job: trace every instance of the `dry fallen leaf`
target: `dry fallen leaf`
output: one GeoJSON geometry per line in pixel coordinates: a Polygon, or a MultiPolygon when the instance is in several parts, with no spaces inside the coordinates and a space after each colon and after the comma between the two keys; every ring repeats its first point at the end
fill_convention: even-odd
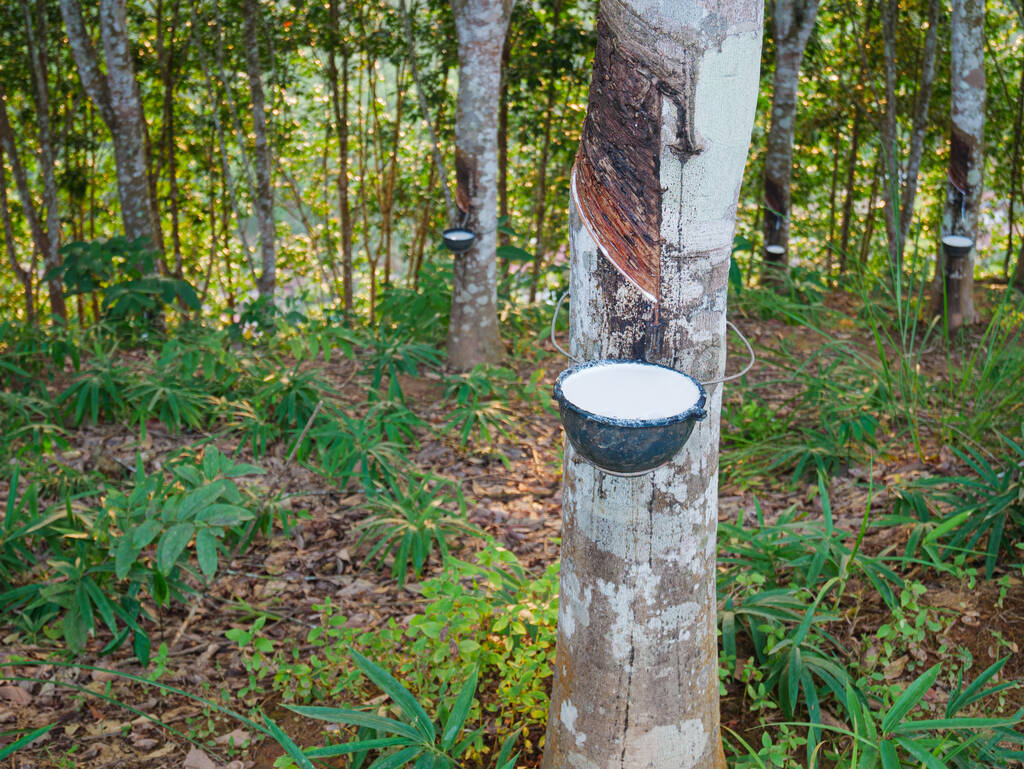
{"type": "Polygon", "coordinates": [[[217,764],[203,751],[192,745],[182,765],[182,769],[217,769],[217,764]]]}
{"type": "Polygon", "coordinates": [[[8,685],[0,686],[0,698],[8,701],[17,706],[28,706],[32,701],[32,695],[27,691],[18,686],[8,685]]]}

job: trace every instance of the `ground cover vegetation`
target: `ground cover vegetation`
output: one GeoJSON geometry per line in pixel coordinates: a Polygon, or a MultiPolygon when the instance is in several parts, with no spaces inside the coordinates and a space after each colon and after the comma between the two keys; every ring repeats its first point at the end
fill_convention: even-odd
{"type": "MultiPolygon", "coordinates": [[[[563,437],[550,389],[565,360],[548,341],[555,300],[567,285],[566,217],[569,175],[586,106],[596,7],[585,0],[518,2],[511,11],[499,98],[497,314],[504,351],[501,360],[453,371],[445,352],[454,273],[439,232],[453,222],[441,165],[454,169],[458,47],[451,9],[444,2],[287,4],[183,2],[87,4],[20,0],[0,20],[0,198],[7,260],[0,283],[0,765],[19,767],[537,767],[542,757],[556,638],[563,437]],[[130,186],[131,119],[111,117],[111,100],[132,100],[117,78],[134,82],[142,186],[130,186]]],[[[778,200],[765,193],[775,69],[777,4],[768,9],[758,117],[743,189],[730,280],[730,316],[755,347],[757,366],[724,389],[718,540],[719,685],[726,761],[738,767],[1004,767],[1024,764],[1024,343],[1024,241],[1020,226],[1024,8],[1011,0],[986,7],[984,180],[967,285],[978,315],[953,324],[939,242],[950,185],[951,12],[937,3],[824,4],[806,38],[790,148],[791,190],[778,200]],[[785,221],[787,263],[763,259],[780,215],[785,221]]],[[[730,340],[730,369],[745,351],[730,340]]]]}

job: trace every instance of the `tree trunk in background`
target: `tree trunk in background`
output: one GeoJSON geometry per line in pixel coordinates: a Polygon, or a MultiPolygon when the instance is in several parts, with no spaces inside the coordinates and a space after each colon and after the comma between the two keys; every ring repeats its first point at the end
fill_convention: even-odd
{"type": "MultiPolygon", "coordinates": [[[[39,148],[38,159],[43,185],[43,206],[48,249],[42,252],[45,268],[51,270],[60,267],[61,227],[57,185],[55,174],[56,156],[53,144],[47,74],[49,69],[46,42],[48,38],[45,3],[37,2],[34,14],[27,0],[22,0],[22,7],[25,23],[29,65],[31,69],[36,112],[39,148]]],[[[67,320],[66,305],[61,280],[48,280],[48,290],[52,313],[63,320],[67,320]]]]}
{"type": "Polygon", "coordinates": [[[818,0],[775,0],[773,7],[773,26],[776,51],[771,123],[767,138],[765,159],[764,188],[763,259],[767,281],[777,285],[785,273],[788,263],[793,145],[795,131],[796,103],[802,59],[817,15],[818,0]]]}
{"type": "Polygon", "coordinates": [[[257,283],[260,296],[273,299],[276,280],[275,229],[274,220],[274,200],[271,182],[271,166],[262,78],[259,57],[259,43],[258,26],[260,13],[259,0],[246,0],[243,4],[243,41],[245,49],[246,67],[251,96],[254,140],[256,189],[255,209],[260,237],[261,269],[257,283]]]}
{"type": "MultiPolygon", "coordinates": [[[[553,62],[549,69],[544,117],[543,137],[540,158],[537,165],[537,173],[534,194],[534,234],[535,252],[532,267],[529,298],[531,304],[535,302],[539,284],[540,273],[546,253],[544,234],[547,200],[547,173],[549,161],[553,116],[556,97],[557,73],[553,62]]],[[[553,11],[553,32],[551,44],[555,45],[554,39],[560,20],[562,5],[561,0],[555,0],[553,11]]]]}
{"type": "MultiPolygon", "coordinates": [[[[506,34],[503,46],[501,65],[501,83],[499,101],[498,146],[499,167],[498,180],[499,219],[505,221],[506,227],[510,227],[509,216],[508,193],[508,120],[509,112],[507,71],[511,55],[511,35],[506,34]]],[[[511,244],[511,237],[502,231],[499,235],[499,241],[501,245],[511,244]]],[[[509,262],[503,259],[503,273],[507,273],[509,262]]]]}
{"type": "Polygon", "coordinates": [[[0,142],[0,217],[2,221],[4,240],[9,262],[16,277],[23,287],[27,325],[33,325],[35,318],[35,309],[32,270],[23,268],[18,259],[16,243],[14,237],[10,210],[7,197],[6,174],[4,163],[6,142],[0,142]]]}
{"type": "Polygon", "coordinates": [[[860,107],[854,107],[854,119],[848,159],[841,227],[840,228],[840,254],[839,273],[844,275],[847,267],[851,224],[853,217],[853,208],[856,180],[862,113],[860,107]]]}
{"type": "Polygon", "coordinates": [[[122,219],[128,239],[145,238],[155,248],[159,241],[150,193],[146,149],[146,125],[133,63],[132,48],[127,32],[124,0],[99,0],[100,27],[105,57],[106,75],[100,71],[95,50],[85,27],[79,0],[60,0],[61,11],[67,28],[69,42],[83,87],[97,109],[112,135],[122,219]]]}
{"type": "MultiPolygon", "coordinates": [[[[721,378],[725,363],[726,298],[737,203],[750,137],[759,82],[763,5],[745,0],[722,0],[706,15],[699,6],[641,0],[602,0],[597,25],[597,45],[588,111],[573,175],[570,214],[571,273],[570,352],[583,361],[605,358],[645,359],[684,371],[703,381],[721,378]]],[[[724,768],[719,721],[715,585],[719,424],[723,386],[708,387],[708,419],[698,424],[685,448],[665,466],[639,478],[612,477],[585,462],[566,444],[558,640],[543,769],[724,768]]]]}
{"type": "MultiPolygon", "coordinates": [[[[13,131],[9,121],[6,109],[6,95],[0,82],[0,155],[6,154],[11,166],[13,177],[35,247],[44,257],[51,252],[51,244],[50,235],[43,226],[37,211],[24,166],[19,155],[13,131]]],[[[63,320],[67,320],[67,315],[62,286],[59,281],[51,280],[48,284],[52,312],[63,320]]]]}
{"type": "Polygon", "coordinates": [[[351,313],[353,308],[352,231],[351,208],[349,200],[348,179],[348,82],[349,78],[348,53],[343,48],[340,84],[334,49],[342,44],[338,0],[330,0],[329,11],[331,26],[331,38],[328,48],[328,70],[332,96],[332,107],[338,142],[339,164],[337,177],[339,217],[341,230],[343,291],[343,303],[346,313],[351,313]]]}
{"type": "Polygon", "coordinates": [[[913,216],[920,168],[928,126],[928,114],[934,78],[940,5],[939,0],[930,0],[928,26],[925,36],[919,85],[913,114],[909,149],[905,167],[900,165],[897,119],[896,77],[903,67],[896,59],[896,33],[898,17],[898,0],[884,0],[881,6],[886,85],[885,104],[882,119],[882,149],[885,159],[883,193],[886,203],[884,214],[891,266],[900,270],[913,216]]]}
{"type": "Polygon", "coordinates": [[[467,251],[454,255],[452,300],[447,345],[449,365],[456,370],[468,370],[481,363],[493,363],[501,359],[503,349],[498,329],[496,275],[498,146],[497,133],[499,102],[501,58],[513,0],[451,0],[458,38],[459,68],[458,108],[455,127],[456,141],[457,207],[467,215],[465,225],[478,236],[467,251]]]}
{"type": "MultiPolygon", "coordinates": [[[[951,127],[948,181],[941,233],[962,235],[976,241],[983,188],[986,83],[984,63],[985,38],[984,17],[985,0],[953,0],[950,30],[951,41],[951,127]]],[[[940,244],[937,254],[935,297],[936,309],[940,314],[944,308],[948,329],[952,331],[978,321],[973,300],[973,269],[976,253],[974,249],[965,257],[948,260],[940,244]]]]}

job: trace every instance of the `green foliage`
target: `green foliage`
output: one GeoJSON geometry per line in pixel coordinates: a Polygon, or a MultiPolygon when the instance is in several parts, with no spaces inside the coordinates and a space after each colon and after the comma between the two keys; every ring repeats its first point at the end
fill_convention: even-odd
{"type": "MultiPolygon", "coordinates": [[[[360,728],[357,739],[346,743],[319,748],[306,752],[309,758],[326,758],[351,754],[353,767],[361,767],[369,751],[381,751],[381,756],[368,766],[372,769],[396,768],[409,765],[426,769],[457,769],[462,757],[483,734],[483,726],[467,734],[465,728],[477,685],[477,671],[472,672],[448,709],[441,705],[437,719],[432,718],[412,693],[384,669],[354,650],[351,655],[359,670],[390,697],[398,712],[397,720],[365,711],[323,707],[289,706],[291,710],[308,717],[360,728]]],[[[513,769],[517,756],[510,756],[517,735],[513,732],[504,740],[494,769],[513,769]]]]}
{"type": "Polygon", "coordinates": [[[391,574],[402,585],[409,568],[418,579],[431,552],[436,549],[444,559],[448,556],[447,538],[462,534],[482,536],[483,532],[467,521],[465,503],[459,484],[433,474],[413,471],[403,477],[386,478],[383,486],[372,489],[366,505],[367,515],[357,526],[361,530],[360,543],[367,541],[373,544],[365,559],[369,562],[376,558],[379,567],[389,555],[393,557],[391,574]]]}
{"type": "Polygon", "coordinates": [[[98,347],[93,350],[88,364],[78,371],[74,379],[55,399],[55,405],[63,405],[67,418],[77,427],[88,417],[94,425],[98,423],[101,414],[109,420],[118,419],[124,415],[129,407],[124,395],[135,382],[131,370],[115,363],[114,350],[108,351],[98,347]]]}
{"type": "Polygon", "coordinates": [[[166,472],[147,473],[138,459],[130,490],[108,489],[99,506],[82,506],[73,501],[41,511],[35,487],[30,486],[18,502],[9,501],[0,548],[0,562],[9,565],[0,571],[0,609],[30,631],[56,621],[70,650],[79,653],[101,621],[115,637],[104,651],[115,649],[132,633],[136,655],[145,663],[149,654],[149,639],[139,623],[144,614],[139,597],[149,597],[159,606],[167,606],[172,599],[182,601],[195,590],[185,575],[214,577],[225,541],[241,537],[241,525],[255,516],[234,479],[262,471],[250,465],[235,464],[211,446],[205,449],[200,463],[181,458],[167,463],[166,472]],[[33,573],[33,581],[20,584],[24,571],[18,566],[36,563],[36,550],[43,543],[48,551],[45,570],[33,573]]]}
{"type": "Polygon", "coordinates": [[[454,400],[454,406],[449,413],[444,428],[446,432],[455,432],[464,447],[472,439],[475,444],[489,445],[499,436],[509,439],[511,434],[509,429],[513,420],[512,412],[508,405],[511,398],[511,390],[516,380],[516,373],[507,367],[478,364],[470,372],[462,374],[450,374],[446,376],[444,396],[446,400],[454,400]]]}
{"type": "Polygon", "coordinates": [[[144,239],[129,240],[122,236],[106,240],[68,243],[61,248],[62,263],[47,272],[43,280],[62,280],[66,296],[97,293],[102,294],[101,309],[103,320],[119,331],[137,334],[152,329],[165,306],[177,303],[189,310],[200,310],[200,303],[194,288],[185,280],[157,275],[156,260],[157,254],[144,239]]]}

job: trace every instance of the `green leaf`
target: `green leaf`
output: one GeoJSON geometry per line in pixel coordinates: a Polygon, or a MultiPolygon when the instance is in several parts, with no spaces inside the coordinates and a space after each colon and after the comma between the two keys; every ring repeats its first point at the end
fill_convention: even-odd
{"type": "Polygon", "coordinates": [[[395,769],[407,763],[418,756],[425,749],[421,746],[412,746],[398,751],[394,753],[382,755],[370,765],[369,769],[395,769]]]}
{"type": "Polygon", "coordinates": [[[882,769],[901,769],[901,764],[895,746],[892,741],[883,739],[879,745],[879,751],[882,765],[882,769]]]}
{"type": "Polygon", "coordinates": [[[510,757],[511,751],[515,744],[519,735],[517,731],[513,731],[504,740],[497,758],[496,765],[496,769],[512,769],[518,754],[510,757]]]}
{"type": "Polygon", "coordinates": [[[327,746],[306,751],[306,755],[311,758],[324,758],[335,757],[363,750],[369,750],[408,744],[408,740],[404,738],[384,738],[375,740],[355,741],[337,745],[327,746]]]}
{"type": "Polygon", "coordinates": [[[379,731],[396,734],[417,742],[422,741],[422,735],[416,730],[408,725],[398,721],[362,711],[316,706],[289,706],[289,709],[301,715],[334,723],[339,723],[365,727],[379,731]]]}
{"type": "Polygon", "coordinates": [[[218,559],[217,552],[217,539],[209,529],[205,528],[198,531],[196,535],[196,553],[198,562],[201,570],[208,578],[213,578],[216,572],[218,559]]]}
{"type": "Polygon", "coordinates": [[[117,548],[115,554],[115,575],[118,580],[124,579],[136,561],[141,549],[133,546],[131,537],[124,535],[119,539],[117,548]]]}
{"type": "Polygon", "coordinates": [[[301,769],[315,769],[314,765],[291,738],[272,720],[264,714],[263,717],[264,722],[271,734],[288,756],[294,760],[301,769]]]}
{"type": "Polygon", "coordinates": [[[167,529],[160,538],[157,547],[157,570],[164,576],[169,575],[195,532],[195,527],[191,522],[176,523],[167,529]]]}
{"type": "Polygon", "coordinates": [[[519,262],[532,262],[535,258],[533,254],[519,247],[506,244],[497,247],[496,252],[497,257],[508,261],[519,262]]]}
{"type": "Polygon", "coordinates": [[[902,734],[938,730],[947,731],[957,729],[986,729],[1012,725],[1016,723],[1015,719],[978,717],[966,718],[928,719],[905,722],[895,725],[891,731],[896,734],[902,734]]]}
{"type": "Polygon", "coordinates": [[[32,731],[10,744],[0,748],[0,759],[7,758],[15,753],[55,727],[58,724],[51,724],[32,731]]]}
{"type": "Polygon", "coordinates": [[[436,732],[434,726],[426,712],[412,694],[388,672],[358,652],[353,650],[351,654],[357,666],[370,680],[391,697],[394,702],[400,707],[405,717],[429,742],[433,742],[436,737],[436,732]]]}
{"type": "Polygon", "coordinates": [[[914,706],[918,704],[928,690],[932,687],[940,672],[940,665],[936,664],[910,684],[893,705],[883,718],[881,728],[883,733],[893,732],[914,706]]]}
{"type": "Polygon", "coordinates": [[[442,749],[447,750],[453,745],[462,729],[471,707],[476,690],[478,678],[478,670],[474,670],[470,677],[466,682],[458,695],[445,725],[442,737],[442,749]]]}
{"type": "Polygon", "coordinates": [[[899,745],[918,761],[922,763],[929,769],[948,769],[947,764],[919,745],[915,739],[911,739],[900,737],[895,740],[899,745]]]}
{"type": "Polygon", "coordinates": [[[230,527],[255,517],[254,513],[240,506],[220,503],[211,505],[198,514],[197,521],[214,526],[230,527]]]}
{"type": "Polygon", "coordinates": [[[142,523],[131,532],[131,543],[135,547],[137,552],[149,545],[157,536],[160,532],[162,527],[161,521],[154,518],[150,518],[142,523]]]}

